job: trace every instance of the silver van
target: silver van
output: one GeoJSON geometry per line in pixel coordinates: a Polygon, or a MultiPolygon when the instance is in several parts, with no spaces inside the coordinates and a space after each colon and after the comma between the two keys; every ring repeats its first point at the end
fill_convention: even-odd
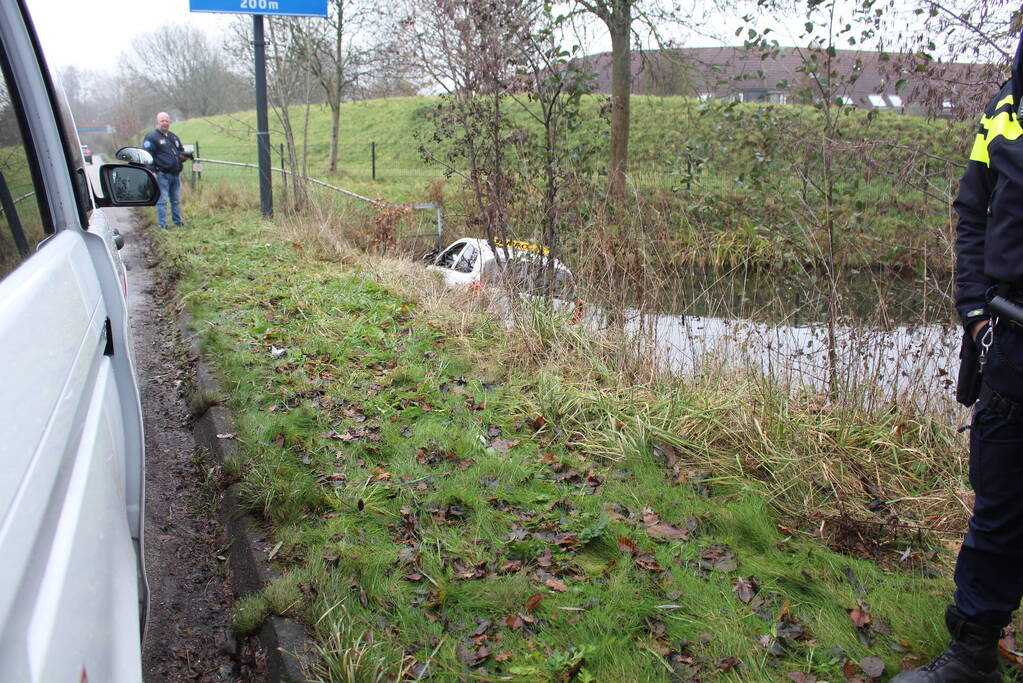
{"type": "Polygon", "coordinates": [[[4,681],[141,681],[141,642],[147,594],[142,558],[144,452],[141,409],[131,350],[125,298],[126,278],[117,250],[122,240],[109,229],[101,207],[154,205],[160,193],[155,179],[144,167],[115,163],[96,168],[97,189],[87,174],[74,126],[47,70],[23,1],[0,0],[0,468],[0,665],[4,681]]]}

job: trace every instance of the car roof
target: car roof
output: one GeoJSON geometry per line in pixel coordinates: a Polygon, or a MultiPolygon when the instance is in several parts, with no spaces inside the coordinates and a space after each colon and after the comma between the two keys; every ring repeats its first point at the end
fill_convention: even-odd
{"type": "MultiPolygon", "coordinates": [[[[526,242],[516,241],[509,241],[509,251],[512,258],[518,260],[525,260],[533,256],[544,256],[539,250],[542,248],[544,253],[549,253],[548,249],[533,245],[537,249],[520,249],[515,247],[516,244],[531,244],[526,242]]],[[[496,258],[496,254],[486,239],[482,238],[461,238],[451,243],[446,249],[459,242],[473,243],[480,251],[484,260],[494,258],[496,258]]],[[[555,268],[571,272],[560,260],[555,258],[553,264],[555,268]]]]}

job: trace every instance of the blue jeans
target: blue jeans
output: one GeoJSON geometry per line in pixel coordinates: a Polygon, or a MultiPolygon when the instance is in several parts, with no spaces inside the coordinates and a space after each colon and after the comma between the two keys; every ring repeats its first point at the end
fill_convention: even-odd
{"type": "Polygon", "coordinates": [[[180,213],[180,176],[157,171],[157,178],[161,193],[157,205],[157,219],[160,227],[167,227],[166,204],[169,200],[173,223],[181,226],[183,222],[180,213]]]}

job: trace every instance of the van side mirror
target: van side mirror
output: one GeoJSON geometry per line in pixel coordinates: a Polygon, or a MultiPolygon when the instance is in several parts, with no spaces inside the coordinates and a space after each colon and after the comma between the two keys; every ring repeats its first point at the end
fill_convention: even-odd
{"type": "Polygon", "coordinates": [[[122,164],[104,164],[98,169],[103,197],[96,197],[96,204],[101,207],[114,206],[154,206],[160,197],[159,183],[151,172],[142,167],[122,164]]]}
{"type": "Polygon", "coordinates": [[[152,155],[147,151],[141,148],[135,147],[125,147],[118,150],[115,155],[116,159],[133,165],[144,166],[152,166],[154,162],[152,155]]]}

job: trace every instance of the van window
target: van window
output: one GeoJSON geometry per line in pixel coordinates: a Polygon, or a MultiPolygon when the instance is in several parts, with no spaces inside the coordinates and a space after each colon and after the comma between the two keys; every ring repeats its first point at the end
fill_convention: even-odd
{"type": "Polygon", "coordinates": [[[23,127],[24,117],[20,115],[20,105],[7,64],[0,49],[0,64],[3,77],[0,81],[0,280],[5,277],[33,253],[46,235],[42,214],[40,210],[44,197],[35,177],[29,160],[32,147],[23,127]]]}

